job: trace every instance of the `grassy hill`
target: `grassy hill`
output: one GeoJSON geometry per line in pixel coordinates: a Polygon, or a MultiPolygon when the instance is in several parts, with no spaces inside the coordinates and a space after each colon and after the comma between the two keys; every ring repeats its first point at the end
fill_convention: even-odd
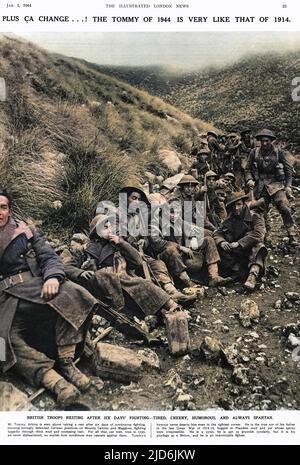
{"type": "Polygon", "coordinates": [[[17,199],[16,207],[22,216],[30,216],[44,223],[44,227],[57,224],[57,235],[86,227],[97,202],[102,199],[116,200],[118,189],[127,184],[142,183],[145,170],[168,175],[168,168],[162,166],[158,154],[159,149],[175,150],[181,155],[189,151],[195,131],[209,129],[210,125],[196,120],[161,100],[101,72],[92,64],[49,53],[29,43],[16,39],[1,37],[0,42],[0,76],[5,78],[7,89],[7,102],[0,102],[0,184],[9,187],[17,199]],[[57,201],[62,202],[62,208],[58,207],[57,201]]]}
{"type": "Polygon", "coordinates": [[[270,127],[281,137],[286,137],[295,144],[296,150],[300,151],[300,102],[293,102],[291,95],[292,91],[292,81],[296,76],[300,76],[300,51],[294,53],[284,54],[269,54],[246,57],[237,63],[223,68],[211,69],[204,71],[178,75],[170,74],[160,69],[123,69],[117,68],[106,71],[138,86],[147,90],[151,89],[151,93],[159,96],[194,117],[201,118],[226,131],[237,130],[244,126],[250,126],[254,131],[264,127],[270,127]],[[133,79],[134,73],[138,74],[133,79]],[[152,78],[156,73],[156,79],[152,78]]]}

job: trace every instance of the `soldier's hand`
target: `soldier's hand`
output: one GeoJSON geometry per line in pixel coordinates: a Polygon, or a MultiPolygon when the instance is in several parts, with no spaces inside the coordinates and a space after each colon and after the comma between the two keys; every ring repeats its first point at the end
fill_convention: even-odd
{"type": "Polygon", "coordinates": [[[145,240],[144,239],[140,239],[137,243],[138,248],[140,249],[144,249],[145,244],[145,240]]]}
{"type": "Polygon", "coordinates": [[[60,284],[58,279],[54,278],[49,278],[44,284],[42,288],[41,297],[48,301],[53,299],[59,292],[60,284]]]}
{"type": "Polygon", "coordinates": [[[85,279],[83,280],[88,281],[93,278],[93,277],[95,273],[92,271],[88,270],[81,273],[80,278],[85,279]]]}
{"type": "Polygon", "coordinates": [[[239,247],[239,243],[237,242],[234,242],[230,243],[230,245],[231,249],[235,249],[239,247]]]}
{"type": "Polygon", "coordinates": [[[180,246],[180,250],[183,254],[187,255],[188,258],[193,259],[194,255],[193,251],[189,248],[188,247],[180,246]]]}
{"type": "Polygon", "coordinates": [[[221,247],[224,251],[229,252],[231,251],[231,247],[230,243],[229,243],[225,241],[223,241],[220,246],[221,246],[221,247]]]}
{"type": "Polygon", "coordinates": [[[294,198],[292,191],[292,188],[290,187],[286,187],[286,194],[288,198],[288,199],[293,200],[294,198]]]}
{"type": "Polygon", "coordinates": [[[208,189],[207,190],[207,186],[202,186],[200,190],[202,193],[207,193],[208,189]]]}
{"type": "Polygon", "coordinates": [[[247,182],[247,186],[248,186],[250,190],[253,190],[255,185],[255,182],[252,180],[248,180],[247,182]]]}
{"type": "Polygon", "coordinates": [[[112,242],[117,245],[120,244],[121,240],[122,239],[118,236],[116,235],[111,235],[113,234],[109,235],[109,239],[111,243],[112,242]]]}

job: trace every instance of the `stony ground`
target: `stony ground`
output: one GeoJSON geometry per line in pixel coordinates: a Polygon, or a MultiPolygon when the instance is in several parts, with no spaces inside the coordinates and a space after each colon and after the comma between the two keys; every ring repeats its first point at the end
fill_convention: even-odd
{"type": "MultiPolygon", "coordinates": [[[[207,289],[205,298],[189,309],[191,314],[190,329],[192,348],[188,355],[176,358],[170,356],[166,344],[153,350],[158,357],[161,365],[161,369],[143,368],[139,381],[126,382],[106,381],[95,383],[86,394],[82,396],[81,405],[73,409],[112,410],[167,410],[178,409],[203,410],[211,408],[272,410],[277,409],[300,409],[300,352],[298,358],[296,346],[300,343],[300,262],[299,249],[289,250],[280,218],[275,210],[271,214],[273,247],[269,249],[268,267],[267,274],[252,295],[245,294],[241,286],[237,284],[221,289],[207,289]],[[241,306],[248,299],[254,300],[259,310],[259,318],[252,320],[249,327],[244,327],[239,317],[241,306]]],[[[143,345],[136,341],[130,341],[114,329],[103,342],[131,348],[136,351],[144,349],[143,345]]],[[[32,402],[37,410],[56,410],[55,402],[50,395],[44,393],[32,402]]],[[[5,379],[11,381],[30,396],[35,390],[27,386],[21,380],[10,375],[5,379]]],[[[93,331],[94,335],[109,325],[97,317],[93,331]]],[[[294,203],[295,215],[298,225],[300,220],[300,197],[294,203]]],[[[84,371],[91,374],[90,365],[86,360],[80,365],[84,371]]],[[[166,341],[164,330],[159,330],[162,337],[166,341]]]]}

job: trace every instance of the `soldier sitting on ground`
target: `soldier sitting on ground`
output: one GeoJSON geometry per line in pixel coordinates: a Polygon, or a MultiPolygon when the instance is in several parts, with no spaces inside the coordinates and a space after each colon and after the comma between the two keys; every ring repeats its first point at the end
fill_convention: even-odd
{"type": "Polygon", "coordinates": [[[220,227],[214,234],[214,238],[221,256],[221,267],[226,271],[228,275],[239,279],[248,276],[244,285],[246,289],[251,291],[255,289],[257,278],[263,274],[265,269],[265,261],[267,254],[267,250],[264,244],[265,232],[265,224],[263,216],[255,212],[250,210],[246,203],[248,196],[242,191],[232,193],[227,202],[226,206],[228,213],[228,218],[224,220],[220,227]]]}
{"type": "Polygon", "coordinates": [[[198,275],[204,270],[208,273],[210,286],[221,286],[226,284],[232,280],[225,279],[219,276],[218,265],[220,258],[214,239],[210,236],[210,232],[203,229],[191,223],[184,221],[182,217],[182,204],[178,201],[172,203],[169,213],[169,223],[168,228],[163,227],[167,224],[167,219],[165,219],[160,229],[156,228],[156,232],[152,231],[153,248],[156,252],[158,257],[166,263],[169,272],[176,282],[178,282],[185,287],[193,287],[194,284],[189,275],[190,271],[198,275]]]}
{"type": "Polygon", "coordinates": [[[113,222],[116,218],[100,214],[95,217],[91,224],[90,231],[90,240],[84,253],[80,256],[75,257],[66,250],[63,255],[63,261],[68,278],[85,286],[94,296],[120,313],[125,312],[143,318],[149,315],[163,315],[167,312],[180,309],[177,304],[163,289],[135,274],[135,269],[142,268],[143,262],[137,250],[116,233],[117,227],[113,222]]]}
{"type": "Polygon", "coordinates": [[[11,216],[11,196],[4,190],[0,190],[0,314],[1,320],[0,335],[6,342],[6,360],[2,365],[2,370],[6,371],[12,368],[32,385],[42,386],[56,394],[59,405],[65,407],[77,399],[81,391],[87,390],[91,383],[89,378],[74,365],[74,360],[82,351],[89,324],[97,303],[96,299],[83,288],[65,280],[65,273],[60,259],[33,226],[17,220],[11,216]]]}

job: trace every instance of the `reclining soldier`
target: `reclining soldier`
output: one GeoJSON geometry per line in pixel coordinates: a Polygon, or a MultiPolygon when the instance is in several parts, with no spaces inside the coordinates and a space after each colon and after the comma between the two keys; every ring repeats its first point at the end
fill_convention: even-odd
{"type": "Polygon", "coordinates": [[[62,253],[62,258],[68,278],[83,285],[97,298],[120,313],[124,313],[144,318],[149,315],[162,315],[168,311],[174,311],[180,308],[174,300],[161,288],[141,277],[135,275],[135,270],[142,267],[142,259],[138,251],[122,238],[116,234],[116,227],[113,223],[114,218],[99,214],[93,220],[90,227],[90,241],[83,255],[75,257],[67,249],[62,253]]]}
{"type": "Polygon", "coordinates": [[[12,368],[32,385],[42,386],[56,394],[59,405],[64,407],[74,402],[82,392],[88,389],[91,382],[74,364],[74,359],[79,355],[83,347],[89,323],[97,303],[96,299],[83,288],[70,282],[65,282],[65,273],[60,259],[33,226],[17,220],[11,216],[11,206],[12,198],[6,190],[0,190],[0,314],[1,318],[0,335],[6,342],[6,360],[1,367],[4,372],[12,368]]]}

